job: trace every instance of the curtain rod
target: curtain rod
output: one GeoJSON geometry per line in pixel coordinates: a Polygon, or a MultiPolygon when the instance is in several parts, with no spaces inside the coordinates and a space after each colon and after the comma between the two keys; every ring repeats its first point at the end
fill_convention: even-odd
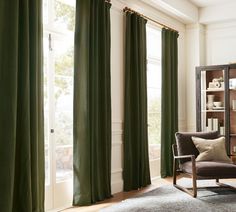
{"type": "Polygon", "coordinates": [[[166,26],[166,25],[159,22],[155,20],[153,20],[153,19],[148,17],[133,10],[130,8],[126,7],[122,10],[125,12],[128,12],[135,13],[140,16],[147,20],[149,20],[157,24],[163,28],[169,29],[173,31],[178,32],[178,31],[170,27],[166,26]]]}

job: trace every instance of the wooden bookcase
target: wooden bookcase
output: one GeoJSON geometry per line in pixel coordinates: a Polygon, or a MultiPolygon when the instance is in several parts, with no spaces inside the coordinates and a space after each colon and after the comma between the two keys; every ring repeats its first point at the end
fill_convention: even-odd
{"type": "Polygon", "coordinates": [[[230,64],[228,65],[202,66],[196,67],[196,109],[197,131],[207,131],[218,130],[220,134],[225,136],[226,140],[226,146],[228,154],[236,164],[236,64],[230,64]]]}

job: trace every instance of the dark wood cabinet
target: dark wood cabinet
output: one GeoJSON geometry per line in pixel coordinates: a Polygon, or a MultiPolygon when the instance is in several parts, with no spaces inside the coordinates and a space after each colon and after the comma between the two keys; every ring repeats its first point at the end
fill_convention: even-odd
{"type": "Polygon", "coordinates": [[[196,104],[197,108],[196,113],[197,127],[197,131],[209,131],[218,130],[220,134],[225,136],[226,140],[227,153],[231,156],[232,159],[236,157],[236,64],[231,64],[227,65],[203,66],[196,67],[196,104]]]}

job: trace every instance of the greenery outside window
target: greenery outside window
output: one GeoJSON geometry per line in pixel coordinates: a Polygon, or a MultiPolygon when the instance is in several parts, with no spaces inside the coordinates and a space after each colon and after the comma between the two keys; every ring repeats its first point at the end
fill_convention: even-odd
{"type": "Polygon", "coordinates": [[[149,150],[150,170],[152,178],[156,177],[160,175],[160,164],[159,166],[160,159],[160,155],[161,123],[161,29],[158,28],[152,25],[147,25],[147,79],[148,101],[148,130],[149,150]]]}

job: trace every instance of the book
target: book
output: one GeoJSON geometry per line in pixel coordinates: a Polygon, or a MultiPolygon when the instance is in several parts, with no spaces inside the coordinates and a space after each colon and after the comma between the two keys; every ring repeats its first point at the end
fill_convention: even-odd
{"type": "Polygon", "coordinates": [[[213,119],[212,118],[208,118],[208,127],[207,128],[208,132],[213,130],[213,119]]]}
{"type": "Polygon", "coordinates": [[[224,126],[220,126],[220,135],[225,135],[225,127],[224,126]]]}
{"type": "Polygon", "coordinates": [[[219,131],[219,123],[218,118],[213,118],[213,126],[212,130],[215,131],[219,131]]]}

